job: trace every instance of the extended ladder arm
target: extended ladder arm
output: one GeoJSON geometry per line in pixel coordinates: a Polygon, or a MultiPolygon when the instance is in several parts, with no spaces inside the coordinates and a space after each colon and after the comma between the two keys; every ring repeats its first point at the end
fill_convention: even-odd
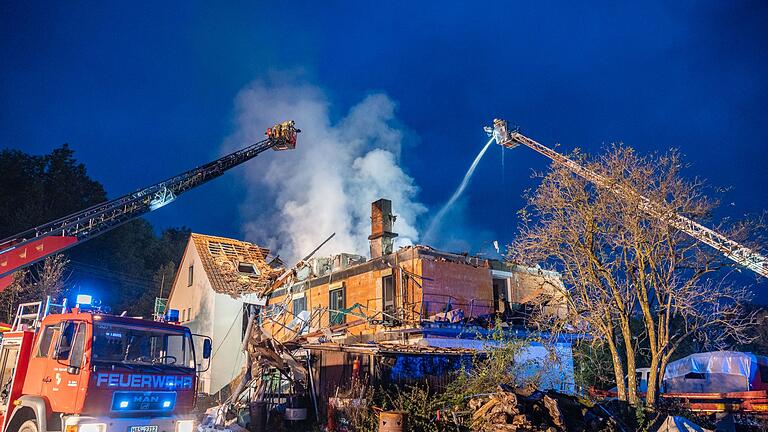
{"type": "Polygon", "coordinates": [[[85,209],[10,237],[0,241],[0,291],[10,284],[13,272],[75,245],[88,240],[169,203],[182,193],[220,176],[226,171],[255,157],[268,149],[283,150],[295,148],[298,132],[292,120],[268,128],[265,139],[206,164],[137,191],[85,209]]]}
{"type": "Polygon", "coordinates": [[[493,128],[486,127],[486,131],[492,134],[497,143],[505,147],[512,148],[522,144],[566,167],[579,176],[600,186],[630,199],[637,200],[640,204],[641,209],[653,217],[665,220],[674,227],[684,232],[697,240],[714,248],[736,263],[753,271],[761,276],[768,277],[768,259],[760,254],[684,216],[678,214],[651,200],[628,187],[614,183],[561,154],[516,131],[510,131],[505,120],[495,119],[493,128]]]}

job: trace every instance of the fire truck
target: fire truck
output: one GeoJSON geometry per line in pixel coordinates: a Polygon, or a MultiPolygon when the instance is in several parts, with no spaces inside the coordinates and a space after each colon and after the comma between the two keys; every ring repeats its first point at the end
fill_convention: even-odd
{"type": "Polygon", "coordinates": [[[0,432],[113,432],[192,432],[196,427],[192,411],[196,401],[197,372],[206,370],[211,351],[211,338],[194,335],[186,327],[167,322],[111,315],[79,302],[70,310],[65,301],[56,305],[49,298],[44,301],[20,305],[10,330],[3,334],[0,355],[0,432]]]}
{"type": "MultiPolygon", "coordinates": [[[[192,432],[195,426],[192,412],[196,398],[197,372],[205,371],[211,351],[211,338],[191,334],[188,328],[168,322],[146,320],[106,314],[84,302],[76,301],[76,307],[69,310],[65,301],[56,305],[48,300],[20,305],[13,323],[2,336],[0,347],[0,432],[192,432]]],[[[14,272],[96,237],[138,217],[167,205],[183,193],[222,175],[227,171],[270,149],[278,151],[296,149],[298,130],[290,119],[267,129],[264,139],[220,158],[155,184],[27,230],[0,241],[0,292],[11,284],[14,272]]]]}

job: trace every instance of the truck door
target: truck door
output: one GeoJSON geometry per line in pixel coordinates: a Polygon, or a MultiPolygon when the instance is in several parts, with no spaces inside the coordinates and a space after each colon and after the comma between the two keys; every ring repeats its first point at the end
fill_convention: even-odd
{"type": "Polygon", "coordinates": [[[78,397],[78,392],[81,386],[81,377],[83,376],[82,361],[85,338],[85,323],[76,321],[63,321],[60,326],[58,341],[47,363],[46,379],[43,380],[42,396],[48,399],[54,412],[75,413],[78,397]]]}
{"type": "Polygon", "coordinates": [[[49,357],[52,351],[60,329],[59,323],[46,324],[41,330],[33,348],[26,377],[23,388],[23,394],[40,395],[44,384],[51,379],[48,369],[49,357]]]}

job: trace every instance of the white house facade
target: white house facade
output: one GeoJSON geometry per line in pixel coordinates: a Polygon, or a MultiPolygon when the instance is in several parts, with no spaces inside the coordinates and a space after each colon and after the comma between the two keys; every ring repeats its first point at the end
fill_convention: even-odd
{"type": "Polygon", "coordinates": [[[199,392],[213,395],[228,385],[241,374],[245,365],[245,356],[241,349],[245,323],[244,308],[249,304],[264,304],[254,292],[259,288],[264,276],[274,271],[266,261],[269,251],[247,242],[225,238],[192,233],[186,247],[175,277],[168,303],[167,310],[178,310],[180,323],[190,328],[192,333],[209,336],[212,340],[212,355],[209,369],[201,374],[199,392]]]}

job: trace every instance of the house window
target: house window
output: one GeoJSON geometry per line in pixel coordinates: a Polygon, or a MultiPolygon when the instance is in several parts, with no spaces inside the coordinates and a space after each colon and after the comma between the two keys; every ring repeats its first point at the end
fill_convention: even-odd
{"type": "Polygon", "coordinates": [[[182,315],[180,323],[181,322],[185,322],[186,320],[186,309],[182,309],[182,315]]]}
{"type": "Polygon", "coordinates": [[[298,316],[299,313],[307,310],[307,304],[306,297],[300,297],[302,298],[298,298],[294,299],[292,304],[293,308],[293,312],[294,316],[298,316]]]}
{"type": "Polygon", "coordinates": [[[280,317],[285,310],[284,306],[281,304],[276,304],[272,305],[267,305],[265,311],[265,318],[269,318],[274,320],[280,317]]]}
{"type": "Polygon", "coordinates": [[[191,308],[188,308],[187,311],[187,320],[190,321],[191,321],[191,308]]]}
{"type": "Polygon", "coordinates": [[[345,314],[337,311],[342,311],[345,307],[344,288],[340,288],[329,291],[329,309],[331,309],[329,316],[329,323],[332,325],[345,323],[345,314]]]}
{"type": "Polygon", "coordinates": [[[389,275],[382,278],[382,288],[383,310],[386,315],[384,315],[384,320],[391,321],[394,319],[395,309],[395,288],[394,279],[393,275],[389,275]]]}
{"type": "Polygon", "coordinates": [[[239,262],[238,265],[238,272],[242,273],[242,274],[258,276],[260,275],[260,271],[258,269],[254,264],[250,263],[243,262],[239,262]]]}
{"type": "Polygon", "coordinates": [[[194,277],[194,266],[192,265],[190,265],[188,269],[188,286],[192,286],[194,277]]]}

